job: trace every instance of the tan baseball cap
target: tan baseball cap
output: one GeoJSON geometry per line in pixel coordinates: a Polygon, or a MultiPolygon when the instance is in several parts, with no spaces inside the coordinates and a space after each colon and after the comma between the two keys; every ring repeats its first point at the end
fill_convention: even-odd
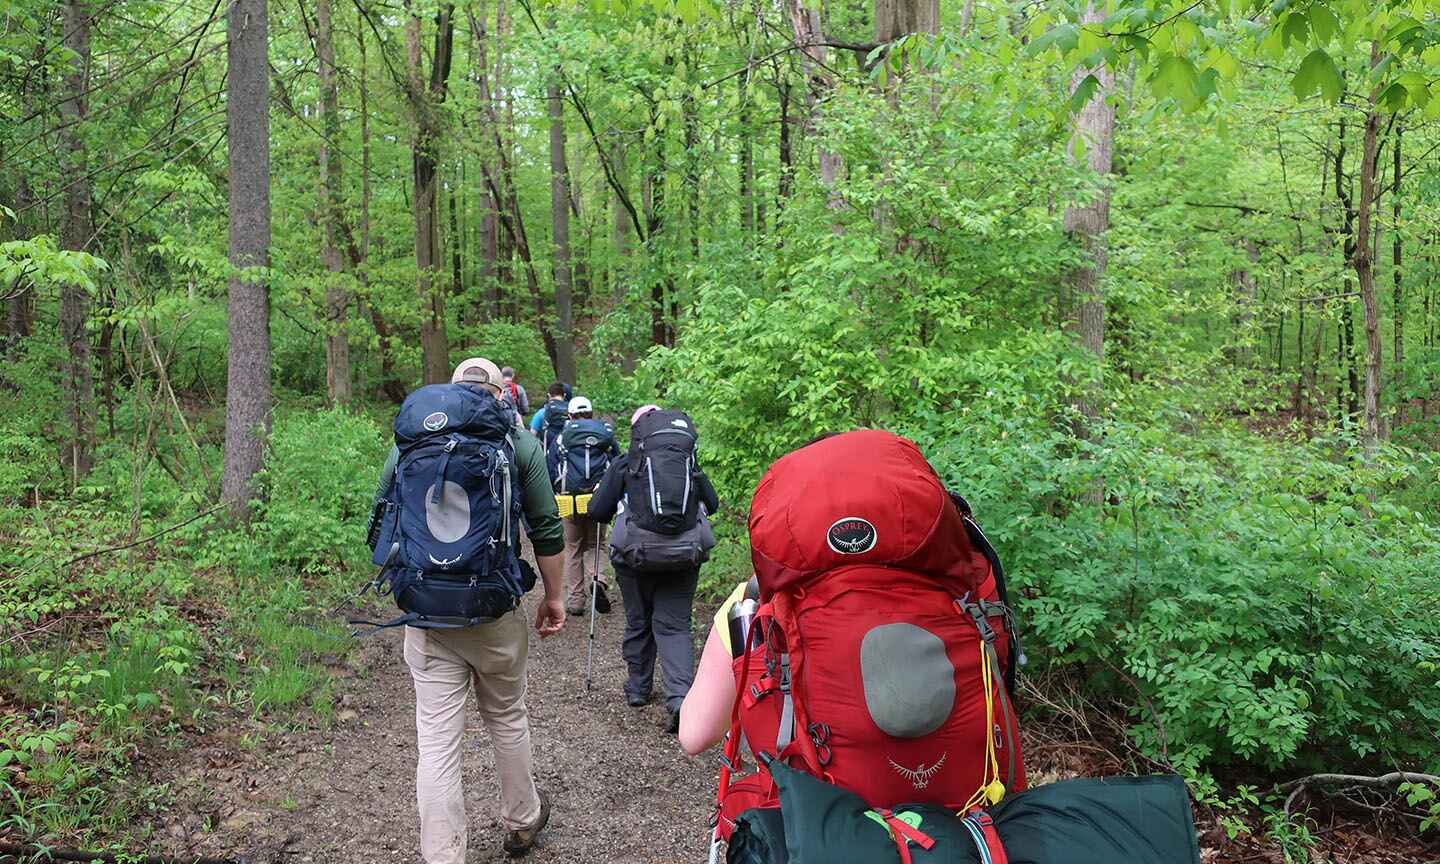
{"type": "Polygon", "coordinates": [[[475,357],[464,360],[456,367],[452,375],[452,383],[478,384],[486,387],[495,393],[499,393],[503,381],[499,367],[488,359],[481,357],[475,357]]]}

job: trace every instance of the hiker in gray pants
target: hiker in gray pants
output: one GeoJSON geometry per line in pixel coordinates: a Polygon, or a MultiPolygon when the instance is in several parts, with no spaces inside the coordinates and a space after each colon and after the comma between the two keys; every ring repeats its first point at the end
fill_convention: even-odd
{"type": "Polygon", "coordinates": [[[666,705],[673,717],[678,717],[679,708],[694,679],[694,660],[691,630],[692,607],[699,574],[698,568],[666,574],[639,573],[617,566],[615,570],[624,603],[627,621],[621,650],[630,673],[624,687],[627,703],[635,708],[650,701],[653,685],[654,670],[658,650],[666,705]]]}
{"type": "MultiPolygon", "coordinates": [[[[692,607],[700,568],[688,563],[675,569],[652,569],[622,557],[624,551],[616,548],[619,527],[611,543],[611,561],[624,603],[627,622],[622,651],[630,673],[623,688],[628,706],[639,707],[651,701],[656,658],[660,661],[665,702],[669,715],[669,732],[678,733],[680,707],[694,679],[694,653],[691,632],[692,607]]],[[[645,464],[653,469],[642,479],[633,479],[629,466],[635,454],[633,449],[613,460],[589,502],[589,516],[602,523],[631,518],[626,509],[653,493],[658,501],[666,481],[684,485],[687,496],[692,494],[699,522],[709,528],[704,516],[719,510],[719,500],[709,479],[691,459],[681,466],[688,472],[678,478],[665,478],[647,455],[645,464]],[[632,482],[638,487],[635,496],[629,495],[632,482]]],[[[669,537],[635,531],[625,533],[643,546],[647,536],[662,547],[669,537]]],[[[650,405],[636,411],[631,422],[632,436],[638,420],[658,406],[650,405]]],[[[689,430],[688,418],[674,412],[664,415],[689,430]]]]}

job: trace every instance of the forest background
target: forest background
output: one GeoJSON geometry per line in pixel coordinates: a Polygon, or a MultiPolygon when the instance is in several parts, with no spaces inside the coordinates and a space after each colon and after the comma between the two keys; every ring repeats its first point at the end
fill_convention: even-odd
{"type": "MultiPolygon", "coordinates": [[[[702,459],[730,513],[704,587],[713,594],[747,572],[743,511],[769,462],[820,432],[879,425],[911,437],[974,508],[1008,566],[1029,655],[1025,694],[1032,722],[1084,729],[1130,770],[1176,769],[1225,830],[1296,856],[1317,839],[1290,782],[1319,772],[1440,774],[1440,355],[1436,252],[1440,237],[1440,17],[1426,0],[1004,2],[997,0],[652,1],[424,0],[10,0],[0,14],[0,830],[36,838],[111,838],[140,824],[165,791],[126,774],[127,747],[178,746],[219,711],[323,724],[334,708],[325,658],[349,649],[333,607],[365,577],[364,524],[396,402],[476,352],[515,367],[536,405],[558,377],[619,418],[650,400],[689,410],[702,430],[702,459]]],[[[1425,777],[1392,776],[1349,797],[1404,833],[1433,835],[1440,807],[1425,777]]]]}

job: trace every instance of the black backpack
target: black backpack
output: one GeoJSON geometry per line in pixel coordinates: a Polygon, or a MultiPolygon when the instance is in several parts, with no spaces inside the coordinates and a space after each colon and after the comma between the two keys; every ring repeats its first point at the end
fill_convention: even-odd
{"type": "Polygon", "coordinates": [[[558,439],[558,471],[553,483],[555,490],[563,494],[591,493],[598,485],[610,463],[614,446],[614,431],[611,424],[595,419],[578,419],[566,423],[558,439]]]}
{"type": "Polygon", "coordinates": [[[465,626],[495,619],[519,606],[519,597],[534,584],[534,574],[520,560],[521,487],[512,440],[513,411],[491,394],[463,384],[438,384],[420,388],[405,399],[395,423],[395,442],[400,452],[374,551],[375,563],[384,565],[395,542],[400,550],[383,577],[401,610],[407,614],[389,623],[423,627],[465,626]]]}
{"type": "Polygon", "coordinates": [[[557,482],[559,467],[559,436],[569,419],[566,403],[550,401],[544,410],[544,420],[541,430],[541,439],[552,486],[557,482]]]}
{"type": "Polygon", "coordinates": [[[631,523],[649,532],[678,536],[696,525],[699,514],[699,499],[694,478],[698,470],[695,453],[698,436],[691,418],[681,411],[655,409],[644,414],[632,427],[628,458],[627,499],[631,523]]]}

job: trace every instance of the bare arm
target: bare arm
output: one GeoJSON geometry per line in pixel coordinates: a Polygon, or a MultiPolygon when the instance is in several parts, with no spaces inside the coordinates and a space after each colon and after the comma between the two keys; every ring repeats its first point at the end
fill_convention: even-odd
{"type": "Polygon", "coordinates": [[[721,741],[729,729],[731,712],[735,695],[735,685],[731,657],[713,626],[707,638],[693,684],[682,705],[680,715],[679,741],[683,750],[690,755],[696,755],[721,741]]]}
{"type": "Polygon", "coordinates": [[[535,624],[536,631],[543,638],[559,632],[564,626],[566,615],[564,608],[564,557],[563,553],[551,555],[536,555],[536,560],[541,577],[545,596],[537,609],[535,624]]]}

